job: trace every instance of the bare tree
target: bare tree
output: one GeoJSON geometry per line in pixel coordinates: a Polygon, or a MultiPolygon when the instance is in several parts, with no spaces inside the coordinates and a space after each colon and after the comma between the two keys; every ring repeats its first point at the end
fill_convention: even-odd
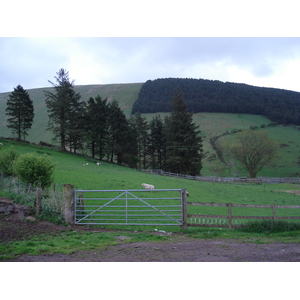
{"type": "Polygon", "coordinates": [[[235,159],[241,163],[247,170],[251,178],[255,178],[257,174],[263,167],[268,166],[274,166],[274,160],[279,149],[278,143],[269,137],[269,134],[265,131],[258,131],[249,130],[238,133],[238,143],[232,146],[231,149],[233,155],[235,159]]]}

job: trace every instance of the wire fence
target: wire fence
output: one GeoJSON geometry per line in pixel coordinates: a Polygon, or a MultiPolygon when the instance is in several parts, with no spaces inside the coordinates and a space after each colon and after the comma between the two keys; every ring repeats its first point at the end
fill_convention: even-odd
{"type": "Polygon", "coordinates": [[[236,177],[229,177],[207,176],[194,176],[169,172],[164,171],[160,169],[141,169],[141,171],[150,174],[174,177],[184,179],[207,182],[240,183],[266,184],[272,184],[287,183],[300,184],[300,177],[260,177],[256,178],[236,177]]]}

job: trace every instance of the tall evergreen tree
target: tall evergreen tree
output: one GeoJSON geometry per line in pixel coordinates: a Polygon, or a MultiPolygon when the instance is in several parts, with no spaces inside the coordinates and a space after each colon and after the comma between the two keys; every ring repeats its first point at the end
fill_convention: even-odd
{"type": "Polygon", "coordinates": [[[34,116],[34,110],[33,103],[27,91],[19,84],[10,95],[8,101],[7,99],[6,115],[8,115],[8,123],[7,127],[12,129],[12,132],[18,136],[18,140],[21,141],[23,136],[24,141],[27,134],[28,135],[27,131],[31,128],[34,116]]]}
{"type": "Polygon", "coordinates": [[[199,126],[196,126],[193,122],[193,117],[192,113],[189,113],[181,92],[177,89],[172,102],[172,107],[173,109],[169,118],[167,118],[165,122],[166,130],[166,167],[168,171],[184,174],[194,175],[199,175],[202,167],[202,139],[200,135],[199,126]]]}
{"type": "Polygon", "coordinates": [[[163,165],[165,154],[165,145],[164,124],[162,119],[161,119],[159,115],[158,115],[151,120],[149,125],[150,129],[149,140],[149,151],[151,155],[151,168],[154,169],[163,169],[163,165]]]}
{"type": "Polygon", "coordinates": [[[125,115],[118,105],[118,101],[114,100],[109,104],[109,126],[108,130],[109,138],[108,148],[109,146],[108,155],[108,160],[112,162],[116,160],[117,164],[121,165],[124,161],[124,157],[130,147],[130,137],[129,133],[130,131],[128,121],[125,115]]]}
{"type": "Polygon", "coordinates": [[[49,116],[48,130],[52,130],[55,136],[55,139],[59,141],[61,150],[66,150],[66,147],[70,145],[73,138],[71,137],[74,133],[74,129],[77,136],[79,133],[79,128],[74,128],[74,125],[83,112],[83,106],[80,102],[81,95],[75,92],[74,87],[74,81],[70,82],[69,75],[67,71],[62,68],[57,72],[55,77],[57,84],[49,81],[54,87],[55,92],[54,93],[47,91],[44,92],[46,97],[46,104],[49,116]]]}
{"type": "Polygon", "coordinates": [[[106,154],[107,148],[108,138],[109,116],[109,108],[107,103],[107,99],[102,99],[99,95],[95,98],[92,97],[88,100],[86,118],[87,122],[86,126],[86,130],[88,146],[91,151],[92,156],[94,159],[97,153],[99,159],[102,160],[106,154]]]}
{"type": "Polygon", "coordinates": [[[140,113],[136,113],[130,120],[130,124],[133,130],[135,137],[137,145],[137,155],[139,158],[139,166],[140,170],[141,168],[146,169],[149,158],[148,160],[149,151],[148,153],[149,147],[149,134],[148,136],[149,125],[146,119],[147,118],[141,117],[140,113]]]}
{"type": "Polygon", "coordinates": [[[66,145],[69,149],[70,152],[78,153],[77,152],[78,149],[83,149],[84,145],[84,128],[86,123],[85,114],[85,103],[81,101],[77,101],[77,100],[78,99],[74,98],[73,99],[69,114],[69,119],[67,123],[67,127],[68,129],[66,133],[66,145]]]}

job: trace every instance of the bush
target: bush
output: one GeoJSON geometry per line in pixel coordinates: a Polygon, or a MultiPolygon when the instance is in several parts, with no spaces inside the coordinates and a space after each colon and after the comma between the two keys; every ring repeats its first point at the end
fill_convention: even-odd
{"type": "Polygon", "coordinates": [[[20,155],[14,164],[14,169],[15,173],[19,176],[22,181],[36,187],[40,187],[44,188],[45,187],[50,186],[53,181],[52,174],[53,176],[54,166],[55,166],[45,153],[45,155],[39,155],[35,153],[25,153],[27,154],[20,155]]]}
{"type": "Polygon", "coordinates": [[[19,156],[20,155],[19,152],[12,147],[9,148],[4,150],[1,150],[0,155],[0,171],[1,171],[6,175],[10,175],[8,176],[14,175],[13,165],[15,161],[19,156]]]}
{"type": "Polygon", "coordinates": [[[274,233],[288,231],[300,230],[300,224],[298,223],[293,223],[285,221],[281,221],[265,220],[259,220],[261,221],[256,221],[250,222],[245,226],[238,230],[245,232],[254,233],[274,233]]]}

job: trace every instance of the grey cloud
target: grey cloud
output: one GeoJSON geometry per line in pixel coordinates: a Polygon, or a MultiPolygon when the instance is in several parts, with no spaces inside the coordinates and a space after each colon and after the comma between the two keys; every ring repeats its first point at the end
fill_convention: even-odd
{"type": "Polygon", "coordinates": [[[226,68],[233,66],[249,72],[254,76],[261,78],[267,78],[278,72],[280,66],[289,60],[296,59],[300,60],[300,38],[229,38],[225,37],[217,38],[180,37],[150,38],[130,38],[123,37],[119,38],[0,38],[0,59],[1,69],[0,92],[10,91],[20,83],[25,89],[49,86],[48,80],[53,80],[56,73],[62,66],[67,69],[72,66],[71,79],[75,79],[76,84],[89,83],[109,83],[144,82],[149,79],[153,79],[165,77],[183,77],[206,78],[205,70],[211,67],[210,79],[221,80],[226,80],[226,78],[220,78],[220,74],[226,75],[226,68]],[[213,70],[218,63],[225,69],[213,70]],[[77,80],[76,75],[82,79],[77,80]]]}

